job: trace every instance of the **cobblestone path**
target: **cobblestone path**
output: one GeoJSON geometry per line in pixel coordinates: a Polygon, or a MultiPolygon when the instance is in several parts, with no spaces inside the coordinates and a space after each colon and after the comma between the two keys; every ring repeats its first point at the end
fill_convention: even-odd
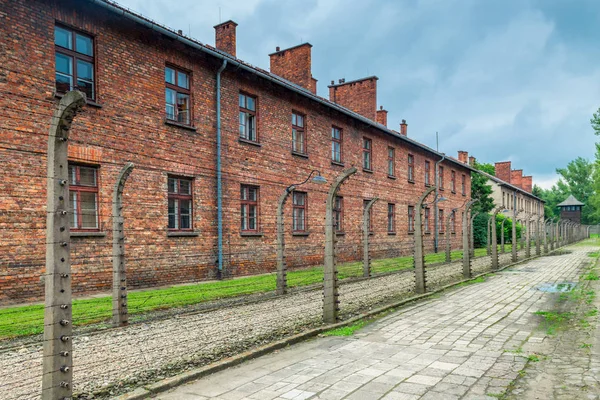
{"type": "Polygon", "coordinates": [[[491,399],[499,397],[516,378],[527,363],[527,357],[518,351],[526,343],[542,343],[546,333],[538,328],[539,318],[532,313],[544,309],[553,294],[537,290],[538,285],[577,281],[582,268],[591,260],[587,254],[598,247],[573,246],[570,253],[557,256],[541,257],[491,276],[484,282],[464,286],[402,309],[379,320],[349,337],[326,337],[306,342],[179,387],[158,397],[162,399],[219,399],[223,400],[246,399],[449,399],[491,399]]]}

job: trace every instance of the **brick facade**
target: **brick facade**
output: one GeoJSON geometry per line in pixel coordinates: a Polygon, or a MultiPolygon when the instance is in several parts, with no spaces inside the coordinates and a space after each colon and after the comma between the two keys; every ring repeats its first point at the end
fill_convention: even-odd
{"type": "MultiPolygon", "coordinates": [[[[73,293],[78,294],[108,291],[112,285],[111,202],[114,183],[121,167],[129,160],[136,165],[124,188],[124,208],[127,268],[131,288],[191,282],[215,277],[217,253],[216,194],[216,74],[222,61],[86,1],[22,1],[0,2],[0,34],[4,38],[0,43],[0,159],[2,166],[0,181],[0,302],[7,303],[42,297],[45,250],[46,153],[48,125],[56,103],[54,29],[56,22],[94,36],[96,97],[74,121],[70,134],[70,162],[98,167],[99,207],[99,231],[72,233],[73,293]],[[193,128],[165,122],[165,68],[166,64],[190,73],[193,128]],[[183,234],[167,230],[168,212],[167,177],[190,177],[193,181],[193,231],[183,234]]],[[[338,236],[338,261],[362,258],[361,231],[363,200],[378,197],[373,209],[374,234],[371,238],[374,259],[412,253],[413,236],[408,233],[408,209],[424,190],[424,166],[427,159],[433,167],[440,155],[381,127],[372,127],[310,97],[317,84],[310,74],[310,46],[300,46],[303,72],[288,72],[293,59],[274,53],[279,74],[311,91],[304,97],[249,72],[227,67],[222,74],[221,103],[225,274],[233,276],[274,271],[277,200],[289,184],[301,182],[316,168],[331,183],[344,168],[355,165],[360,171],[342,186],[344,232],[338,236]],[[240,233],[240,188],[242,184],[259,186],[259,217],[257,233],[246,235],[240,233]],[[239,93],[256,97],[257,144],[239,139],[239,93]],[[307,155],[296,155],[291,152],[291,111],[306,115],[307,155]],[[331,126],[342,129],[342,164],[331,162],[331,126]],[[372,139],[373,172],[362,171],[362,138],[372,139]],[[395,233],[387,232],[388,203],[395,204],[395,233]],[[395,148],[395,176],[388,176],[388,147],[395,148]],[[408,154],[414,157],[414,183],[407,180],[408,154]]],[[[297,189],[307,193],[307,232],[300,234],[291,233],[291,199],[285,207],[287,264],[293,269],[322,263],[326,188],[310,182],[297,189]]],[[[446,201],[439,206],[448,210],[462,206],[470,197],[470,169],[450,159],[443,162],[446,201]],[[455,171],[457,182],[456,194],[449,190],[451,171],[455,171]],[[465,175],[466,195],[461,194],[461,175],[465,175]]],[[[376,81],[369,77],[363,84],[368,86],[370,103],[376,100],[376,81]]],[[[452,237],[454,249],[461,246],[460,228],[452,237]]]]}

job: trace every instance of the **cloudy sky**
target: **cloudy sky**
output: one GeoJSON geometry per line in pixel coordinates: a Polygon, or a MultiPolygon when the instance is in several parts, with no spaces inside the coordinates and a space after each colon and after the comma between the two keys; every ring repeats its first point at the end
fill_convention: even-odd
{"type": "Polygon", "coordinates": [[[397,130],[401,119],[407,119],[409,136],[435,149],[435,132],[439,132],[439,150],[455,156],[458,150],[465,150],[485,162],[511,160],[514,167],[534,176],[534,183],[547,188],[556,180],[555,168],[564,166],[575,157],[593,158],[595,137],[589,123],[590,116],[600,105],[600,53],[598,49],[600,10],[597,0],[239,0],[118,0],[124,5],[174,29],[181,29],[203,43],[214,44],[214,24],[231,19],[238,23],[237,38],[237,57],[268,70],[270,53],[278,46],[285,48],[305,42],[312,43],[313,76],[319,80],[317,93],[327,98],[327,83],[340,78],[351,80],[371,75],[379,76],[378,102],[389,111],[388,126],[397,130]]]}

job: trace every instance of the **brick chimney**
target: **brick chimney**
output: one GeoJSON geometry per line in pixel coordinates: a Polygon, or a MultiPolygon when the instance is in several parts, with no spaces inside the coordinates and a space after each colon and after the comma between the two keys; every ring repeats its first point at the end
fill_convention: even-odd
{"type": "Polygon", "coordinates": [[[215,30],[215,47],[219,50],[223,51],[235,57],[236,57],[236,28],[238,24],[231,20],[222,23],[214,26],[215,30]]]}
{"type": "Polygon", "coordinates": [[[466,164],[468,164],[469,160],[468,152],[464,151],[458,151],[458,160],[463,163],[466,164]]]}
{"type": "Polygon", "coordinates": [[[380,108],[376,113],[377,122],[387,127],[387,117],[388,111],[383,109],[383,106],[380,106],[380,108]]]}
{"type": "Polygon", "coordinates": [[[400,125],[400,134],[404,136],[407,136],[407,124],[405,119],[403,119],[400,125]]]}
{"type": "Polygon", "coordinates": [[[520,188],[523,189],[523,177],[522,173],[523,171],[522,169],[520,170],[512,170],[511,173],[511,184],[520,188]]]}
{"type": "Polygon", "coordinates": [[[472,156],[470,156],[468,160],[469,160],[469,164],[470,166],[474,166],[476,161],[476,158],[472,156]]]}
{"type": "Polygon", "coordinates": [[[317,80],[312,77],[311,62],[311,51],[312,45],[309,43],[304,43],[287,49],[281,50],[277,46],[276,52],[269,54],[270,58],[270,72],[294,83],[304,88],[309,90],[316,95],[317,80]]]}
{"type": "Polygon", "coordinates": [[[523,176],[522,179],[522,189],[530,193],[532,193],[533,185],[532,176],[523,176]]]}
{"type": "Polygon", "coordinates": [[[376,116],[377,100],[377,82],[378,78],[375,76],[365,78],[347,82],[341,78],[337,85],[333,83],[329,86],[329,100],[374,121],[378,121],[376,116]]]}
{"type": "Polygon", "coordinates": [[[511,162],[509,161],[506,161],[502,162],[496,162],[495,165],[495,176],[501,180],[505,182],[510,184],[511,182],[511,162]]]}

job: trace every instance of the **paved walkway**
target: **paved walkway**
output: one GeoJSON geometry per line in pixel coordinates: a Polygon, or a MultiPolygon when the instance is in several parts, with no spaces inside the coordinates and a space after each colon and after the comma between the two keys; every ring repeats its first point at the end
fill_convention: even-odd
{"type": "Polygon", "coordinates": [[[299,344],[177,388],[171,392],[160,395],[158,399],[218,399],[223,400],[246,399],[450,399],[493,399],[503,392],[525,366],[527,359],[525,355],[514,351],[521,348],[525,342],[543,342],[545,333],[537,328],[539,322],[532,313],[545,308],[552,295],[535,289],[540,284],[577,280],[583,263],[589,262],[588,252],[597,249],[575,246],[571,254],[540,258],[490,277],[485,282],[464,286],[437,297],[404,308],[372,324],[350,337],[326,337],[299,344]]]}

